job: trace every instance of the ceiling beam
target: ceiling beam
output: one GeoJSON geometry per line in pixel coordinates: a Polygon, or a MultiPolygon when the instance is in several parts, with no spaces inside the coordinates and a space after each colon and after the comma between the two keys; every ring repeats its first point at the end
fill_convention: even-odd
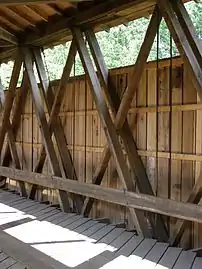
{"type": "Polygon", "coordinates": [[[6,5],[4,6],[13,5],[21,5],[38,4],[42,4],[59,3],[75,3],[87,1],[94,1],[92,0],[0,0],[0,5],[6,5]]]}
{"type": "Polygon", "coordinates": [[[71,33],[68,27],[84,25],[93,26],[101,23],[101,21],[107,22],[106,20],[114,19],[114,14],[122,10],[135,6],[136,6],[138,11],[148,7],[151,9],[152,6],[155,6],[155,0],[110,0],[94,5],[93,6],[81,11],[77,10],[77,13],[62,19],[59,21],[57,16],[56,21],[49,22],[48,24],[38,25],[38,33],[27,33],[27,35],[24,35],[24,39],[23,43],[28,44],[39,45],[43,44],[48,45],[54,40],[58,40],[58,41],[62,38],[60,37],[69,36],[71,40],[71,33]]]}

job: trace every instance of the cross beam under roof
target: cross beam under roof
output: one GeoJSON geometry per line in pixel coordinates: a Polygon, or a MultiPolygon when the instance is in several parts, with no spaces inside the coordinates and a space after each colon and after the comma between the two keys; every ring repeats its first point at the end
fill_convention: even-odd
{"type": "Polygon", "coordinates": [[[79,2],[94,1],[92,0],[0,0],[0,5],[6,5],[4,6],[13,5],[21,5],[38,4],[46,4],[57,3],[55,4],[60,3],[75,3],[79,2]]]}

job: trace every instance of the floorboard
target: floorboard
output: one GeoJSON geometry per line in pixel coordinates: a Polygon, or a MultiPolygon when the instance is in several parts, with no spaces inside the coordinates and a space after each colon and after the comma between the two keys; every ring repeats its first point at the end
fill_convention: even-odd
{"type": "Polygon", "coordinates": [[[52,268],[63,269],[67,268],[82,269],[130,269],[134,268],[141,269],[202,269],[202,259],[197,257],[192,251],[184,251],[180,248],[174,248],[165,243],[158,242],[154,239],[150,239],[137,236],[123,228],[118,228],[114,225],[99,222],[99,220],[93,220],[74,213],[63,213],[60,209],[23,198],[18,195],[0,190],[0,269],[23,269],[27,268],[44,269],[52,268]]]}

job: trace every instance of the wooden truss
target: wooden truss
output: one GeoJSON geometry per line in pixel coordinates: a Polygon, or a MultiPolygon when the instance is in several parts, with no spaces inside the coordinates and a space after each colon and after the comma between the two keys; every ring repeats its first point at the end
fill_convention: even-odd
{"type": "MultiPolygon", "coordinates": [[[[140,157],[137,152],[137,148],[127,118],[132,100],[136,92],[162,17],[164,17],[167,24],[180,52],[184,58],[195,78],[194,83],[201,99],[202,97],[202,50],[197,40],[193,25],[181,0],[157,0],[157,4],[152,15],[148,29],[137,59],[133,74],[121,100],[117,93],[116,88],[111,79],[93,30],[85,27],[71,27],[73,39],[65,67],[56,94],[50,87],[40,50],[36,49],[22,48],[16,56],[8,93],[6,97],[0,136],[0,154],[7,131],[8,140],[0,169],[1,180],[10,177],[20,181],[20,188],[22,196],[27,196],[24,181],[29,182],[33,184],[30,194],[30,198],[34,199],[38,185],[58,189],[62,208],[66,211],[74,210],[87,216],[91,210],[94,199],[99,199],[128,206],[136,229],[145,236],[152,237],[167,241],[168,235],[162,216],[157,217],[152,213],[156,213],[202,222],[201,208],[190,204],[199,202],[202,194],[200,180],[196,183],[188,200],[188,206],[182,203],[156,197],[140,157]],[[76,173],[67,144],[62,126],[58,115],[60,110],[61,104],[77,50],[88,78],[90,87],[107,139],[107,144],[102,154],[101,162],[97,168],[92,180],[93,184],[88,184],[72,181],[77,179],[76,173]],[[40,155],[36,167],[32,173],[20,171],[21,167],[15,144],[16,134],[19,126],[20,116],[19,107],[23,107],[26,99],[28,85],[29,85],[36,110],[37,117],[43,138],[43,145],[40,150],[40,155]],[[114,158],[117,171],[125,189],[124,191],[110,190],[95,185],[100,185],[112,154],[114,158]],[[11,122],[10,117],[15,98],[15,91],[22,63],[25,67],[21,93],[15,104],[11,122]],[[54,176],[41,175],[45,161],[47,155],[54,176]],[[98,78],[85,41],[84,35],[88,44],[101,81],[98,78]],[[54,135],[62,165],[61,168],[52,139],[54,135]],[[39,89],[33,67],[35,62],[40,81],[41,87],[39,89]],[[129,166],[127,164],[119,137],[121,137],[128,160],[129,166]],[[50,119],[47,121],[43,105],[44,99],[50,119]],[[16,170],[4,167],[9,165],[11,160],[13,160],[16,170]],[[200,218],[194,217],[193,212],[187,212],[194,209],[200,218]],[[145,215],[143,210],[148,210],[149,214],[145,215]],[[113,113],[110,117],[109,108],[113,113]],[[139,192],[136,194],[136,185],[139,192]],[[101,82],[103,86],[102,91],[101,82]]],[[[172,240],[173,245],[178,243],[186,227],[186,222],[179,221],[177,225],[178,231],[172,240]]]]}

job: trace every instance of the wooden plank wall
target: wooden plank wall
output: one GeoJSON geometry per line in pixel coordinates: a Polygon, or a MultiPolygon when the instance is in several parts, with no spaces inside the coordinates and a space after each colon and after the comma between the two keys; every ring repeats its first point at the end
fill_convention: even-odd
{"type": "MultiPolygon", "coordinates": [[[[201,117],[202,106],[198,99],[196,91],[192,84],[189,73],[180,58],[172,59],[172,66],[169,60],[160,61],[158,69],[155,61],[147,64],[137,93],[134,97],[128,118],[136,140],[139,152],[154,190],[158,196],[182,201],[186,201],[197,178],[200,174],[202,158],[201,117]]],[[[106,140],[85,76],[81,76],[71,80],[67,86],[65,96],[61,108],[60,117],[64,127],[68,146],[71,152],[79,181],[91,182],[96,168],[99,163],[102,150],[106,140]]],[[[22,163],[23,169],[32,170],[36,164],[42,140],[30,94],[21,121],[21,126],[17,136],[17,146],[22,163]]],[[[130,225],[128,210],[119,206],[97,201],[94,205],[91,215],[96,218],[105,216],[110,218],[112,222],[124,221],[130,225]]],[[[195,247],[202,246],[202,226],[190,224],[182,240],[183,246],[195,247]]],[[[127,86],[132,67],[127,67],[111,70],[111,75],[117,86],[119,94],[123,93],[127,86]]],[[[112,158],[102,182],[103,186],[124,189],[118,178],[114,162],[112,158]]],[[[57,203],[56,191],[39,189],[36,198],[57,203]]],[[[175,232],[175,219],[165,218],[171,234],[175,232]]],[[[47,160],[42,173],[52,173],[47,160]]],[[[52,83],[53,90],[58,84],[58,80],[52,83]]]]}

